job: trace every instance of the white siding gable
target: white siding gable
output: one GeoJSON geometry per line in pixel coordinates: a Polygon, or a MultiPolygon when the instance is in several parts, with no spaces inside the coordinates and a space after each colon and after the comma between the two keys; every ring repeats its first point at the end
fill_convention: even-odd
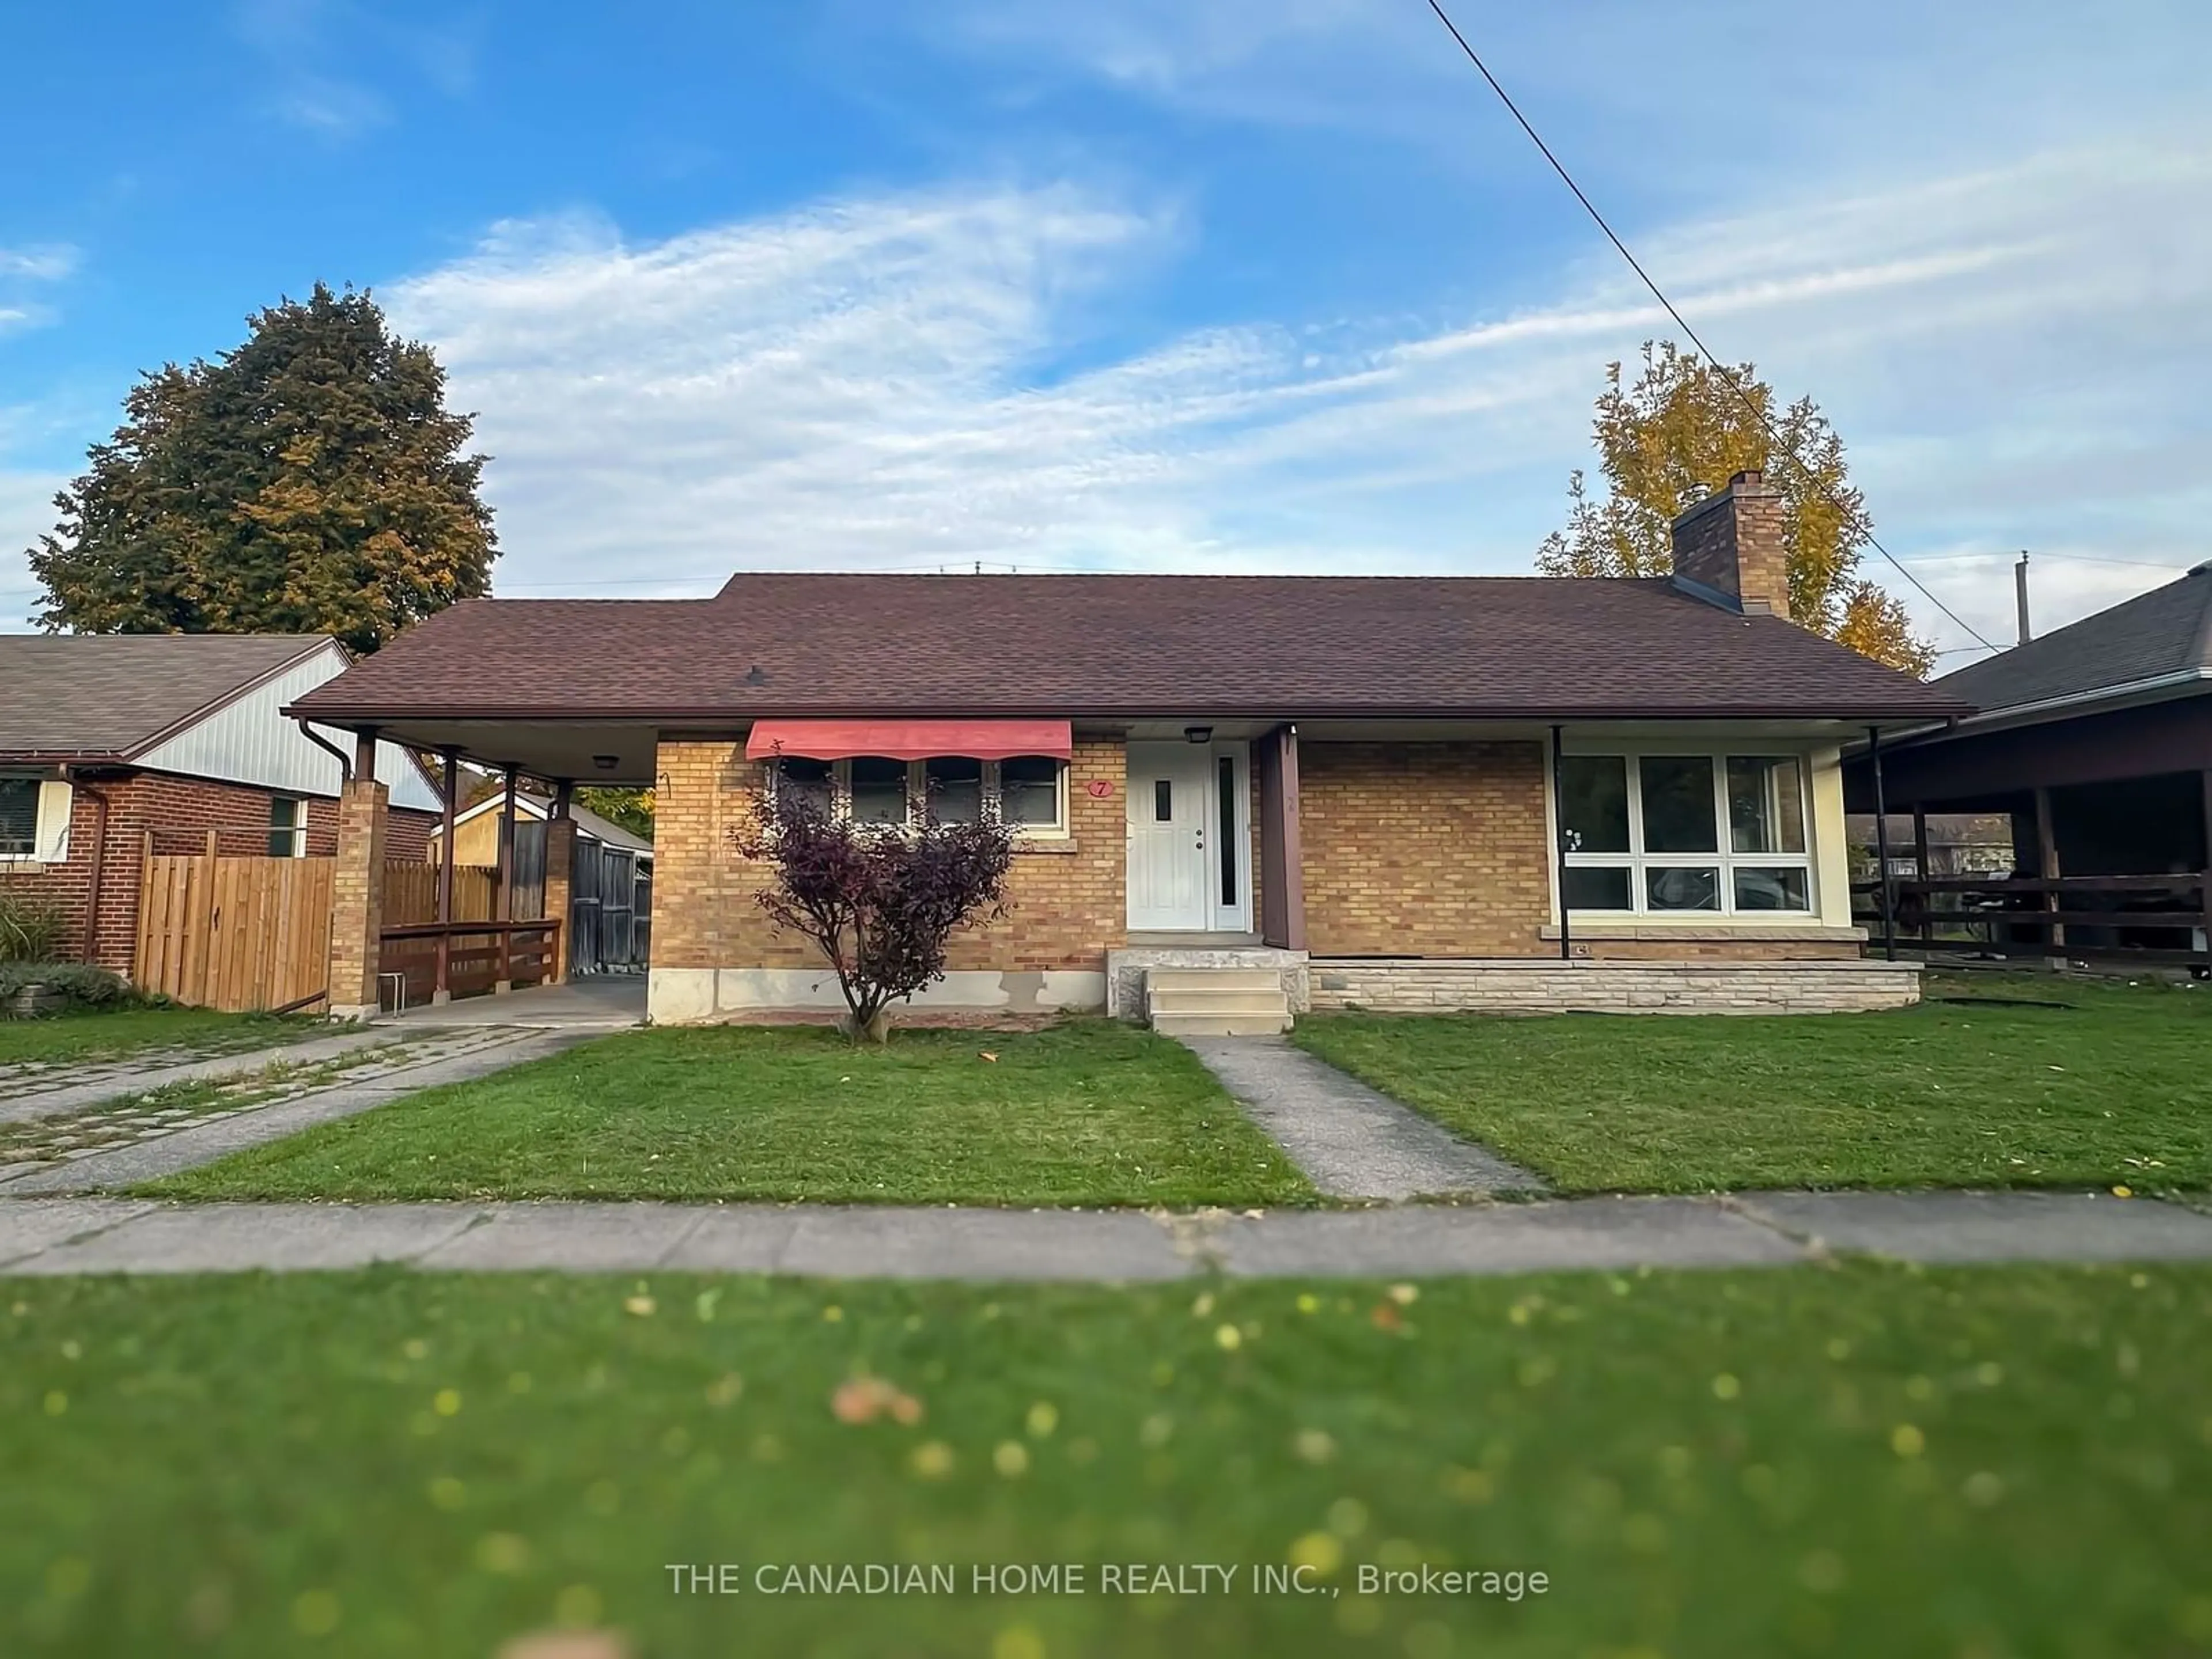
{"type": "MultiPolygon", "coordinates": [[[[136,763],[153,769],[235,782],[297,795],[336,798],[342,781],[338,760],[308,739],[281,709],[343,671],[347,663],[342,648],[332,641],[274,678],[134,758],[136,763]]],[[[435,793],[403,750],[386,741],[378,744],[377,776],[390,787],[392,805],[428,811],[440,810],[435,793]]],[[[317,730],[342,751],[352,753],[352,733],[319,726],[317,730]]]]}

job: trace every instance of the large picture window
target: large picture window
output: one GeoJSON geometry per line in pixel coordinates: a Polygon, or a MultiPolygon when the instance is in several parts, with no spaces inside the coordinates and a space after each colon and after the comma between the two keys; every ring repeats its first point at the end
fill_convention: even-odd
{"type": "Polygon", "coordinates": [[[1792,755],[1653,754],[1568,755],[1561,760],[1559,788],[1565,852],[1563,899],[1569,910],[1647,915],[1808,913],[1813,902],[1803,761],[1792,755]]]}
{"type": "Polygon", "coordinates": [[[1048,836],[1066,833],[1066,764],[1050,757],[1016,757],[995,763],[952,756],[911,763],[872,756],[832,762],[787,757],[771,763],[775,788],[804,790],[832,812],[860,823],[902,824],[916,822],[925,809],[942,823],[975,823],[991,812],[1024,835],[1048,836]]]}

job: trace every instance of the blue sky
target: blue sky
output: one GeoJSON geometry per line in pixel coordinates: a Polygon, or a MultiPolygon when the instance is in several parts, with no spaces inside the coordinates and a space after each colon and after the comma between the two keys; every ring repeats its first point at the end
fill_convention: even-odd
{"type": "MultiPolygon", "coordinates": [[[[1418,0],[817,0],[807,4],[94,3],[7,9],[0,59],[15,66],[0,227],[0,618],[13,625],[35,602],[21,557],[137,370],[234,345],[246,311],[321,279],[373,285],[403,328],[436,344],[478,427],[502,542],[501,592],[707,592],[733,567],[1516,571],[1558,520],[1604,365],[1664,325],[1418,0]]],[[[1964,0],[1831,8],[1616,0],[1516,7],[1460,0],[1460,24],[1711,343],[1829,410],[1887,544],[1990,638],[2009,634],[2011,549],[2035,548],[2039,620],[2053,625],[2211,557],[2212,113],[2202,94],[2212,13],[2197,0],[1964,0]]],[[[1941,645],[1967,641],[1915,599],[1941,645]]]]}

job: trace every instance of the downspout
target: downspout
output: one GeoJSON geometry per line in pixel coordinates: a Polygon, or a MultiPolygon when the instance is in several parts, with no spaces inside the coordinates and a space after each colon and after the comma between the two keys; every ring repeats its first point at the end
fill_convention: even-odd
{"type": "Polygon", "coordinates": [[[310,721],[304,718],[295,717],[295,723],[307,738],[332,756],[337,761],[340,769],[342,788],[353,781],[353,763],[343,750],[315,731],[310,721]]]}
{"type": "Polygon", "coordinates": [[[110,798],[100,790],[79,780],[67,764],[58,769],[64,779],[70,783],[73,790],[80,790],[95,805],[96,817],[87,892],[84,932],[83,960],[88,965],[97,966],[98,927],[102,891],[102,876],[112,804],[110,798]]]}
{"type": "Polygon", "coordinates": [[[1555,834],[1555,873],[1559,904],[1559,952],[1562,961],[1572,959],[1566,859],[1568,830],[1565,816],[1563,773],[1563,726],[1555,723],[1551,728],[1553,799],[1555,834]]]}

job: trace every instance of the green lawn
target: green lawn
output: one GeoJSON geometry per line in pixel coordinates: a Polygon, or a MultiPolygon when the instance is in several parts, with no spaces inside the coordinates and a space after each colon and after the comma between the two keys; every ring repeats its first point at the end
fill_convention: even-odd
{"type": "Polygon", "coordinates": [[[176,1048],[194,1054],[223,1053],[297,1041],[324,1030],[319,1022],[179,1007],[155,1007],[76,1012],[48,1018],[0,1021],[0,1066],[28,1062],[97,1063],[154,1049],[176,1048]]]}
{"type": "Polygon", "coordinates": [[[1404,1304],[1382,1286],[1261,1282],[1125,1291],[617,1279],[448,1278],[405,1273],[13,1282],[0,1303],[0,1650],[13,1655],[486,1656],[514,1632],[565,1622],[626,1629],[642,1655],[1175,1656],[1237,1653],[1522,1656],[2063,1655],[2083,1659],[2211,1654],[2212,1269],[1907,1270],[1859,1261],[1834,1270],[1427,1282],[1404,1304]],[[870,1596],[763,1593],[762,1565],[944,1565],[953,1594],[870,1596]],[[1363,1595],[1361,1568],[1542,1571],[1543,1594],[1363,1595]],[[1103,1592],[1103,1566],[1237,1566],[1229,1594],[1132,1595],[1103,1592]],[[976,1565],[1082,1564],[1086,1595],[977,1595],[976,1565]],[[840,1421],[832,1395],[862,1374],[911,1401],[919,1420],[840,1421]],[[737,1564],[738,1595],[675,1594],[668,1564],[737,1564]],[[1251,1593],[1254,1569],[1308,1563],[1315,1595],[1251,1593]]]}
{"type": "Polygon", "coordinates": [[[1534,1018],[1339,1014],[1301,1020],[1294,1039],[1309,1050],[1573,1191],[1684,1191],[1776,1187],[2120,1185],[2160,1190],[2212,1183],[2212,988],[2106,985],[2024,976],[1930,976],[1921,1007],[1880,1014],[1778,1017],[1565,1016],[1534,1018]],[[2009,1006],[1997,998],[2063,1003],[2064,1006],[2009,1006]]]}
{"type": "Polygon", "coordinates": [[[1184,1048],[1133,1025],[1083,1019],[1029,1033],[902,1030],[884,1048],[855,1048],[824,1028],[654,1030],[615,1036],[476,1082],[435,1089],[148,1187],[162,1195],[231,1199],[452,1199],[490,1196],[1130,1205],[1267,1205],[1313,1200],[1312,1188],[1184,1048]]]}

